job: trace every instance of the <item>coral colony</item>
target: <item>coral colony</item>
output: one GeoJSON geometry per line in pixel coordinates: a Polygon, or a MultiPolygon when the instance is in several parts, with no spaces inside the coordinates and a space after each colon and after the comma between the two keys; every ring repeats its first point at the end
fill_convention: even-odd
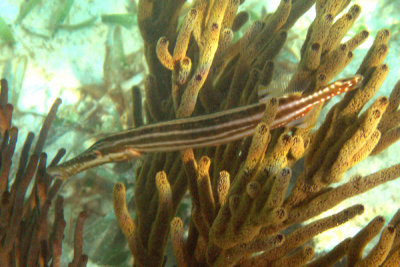
{"type": "MultiPolygon", "coordinates": [[[[276,11],[252,22],[239,38],[233,38],[250,17],[246,11],[238,12],[240,0],[195,0],[190,5],[181,0],[139,0],[137,18],[143,41],[148,73],[144,84],[145,100],[143,108],[139,87],[133,87],[134,105],[132,117],[136,128],[101,139],[79,157],[57,165],[65,151],[61,150],[46,170],[46,156],[41,151],[51,122],[60,103],[57,99],[47,118],[31,157],[29,152],[33,136],[29,136],[22,149],[20,163],[11,185],[8,176],[18,130],[10,126],[12,108],[5,99],[6,82],[2,82],[1,117],[2,145],[0,187],[1,192],[0,260],[11,265],[19,264],[32,266],[59,265],[64,225],[62,197],[56,200],[53,230],[47,225],[47,212],[62,182],[57,176],[68,176],[97,165],[142,156],[142,162],[134,177],[135,214],[133,219],[128,209],[125,184],[116,182],[113,193],[114,211],[133,258],[133,266],[163,266],[171,255],[166,255],[167,240],[171,239],[176,266],[332,266],[341,260],[349,266],[400,266],[400,210],[387,224],[382,216],[377,216],[359,232],[336,245],[332,250],[316,255],[310,241],[318,234],[347,222],[365,211],[362,204],[351,206],[331,216],[306,222],[353,196],[363,193],[400,176],[400,163],[365,176],[357,176],[337,186],[348,170],[369,156],[378,154],[400,138],[400,81],[389,96],[384,96],[368,103],[385,80],[389,67],[383,62],[388,52],[389,30],[380,29],[363,61],[352,77],[340,80],[335,77],[353,60],[353,51],[368,38],[369,32],[363,29],[346,41],[342,41],[362,10],[359,5],[349,6],[349,0],[282,0],[276,11]],[[291,26],[315,4],[316,16],[309,28],[300,52],[301,58],[285,89],[276,96],[273,73],[278,69],[278,53],[283,49],[291,26]],[[236,132],[235,123],[247,131],[246,116],[253,116],[248,107],[259,107],[262,103],[262,111],[248,135],[229,140],[236,132]],[[340,93],[345,93],[343,98],[330,109],[320,127],[314,127],[324,101],[340,93]],[[190,196],[191,208],[187,219],[177,212],[187,191],[190,196]],[[140,138],[133,149],[125,147],[124,139],[140,138]],[[364,248],[380,233],[379,239],[372,249],[365,253],[364,248]],[[24,200],[26,189],[35,175],[32,193],[24,200]],[[209,140],[225,141],[196,145],[195,140],[209,140]],[[259,103],[260,92],[269,96],[259,103]],[[214,129],[213,134],[203,129],[214,129]]],[[[82,228],[86,214],[82,212],[77,221],[74,258],[70,266],[84,266],[89,259],[82,251],[82,228]]]]}
{"type": "MultiPolygon", "coordinates": [[[[133,220],[127,212],[124,184],[118,183],[114,189],[114,208],[122,230],[127,238],[136,266],[163,266],[166,242],[170,235],[178,266],[300,266],[308,262],[310,266],[329,266],[346,256],[349,266],[376,266],[383,263],[393,267],[399,263],[398,213],[384,229],[378,244],[362,259],[362,252],[367,243],[385,226],[382,217],[378,217],[353,238],[346,239],[325,255],[314,256],[312,247],[304,244],[318,234],[345,222],[364,211],[363,205],[352,206],[339,213],[287,231],[290,226],[303,222],[335,206],[344,200],[400,176],[400,164],[363,177],[358,177],[338,187],[329,186],[341,179],[346,171],[372,153],[378,153],[399,138],[397,108],[399,104],[400,82],[389,97],[380,97],[363,112],[361,111],[383,82],[388,72],[388,66],[382,63],[388,51],[389,30],[383,29],[378,33],[372,46],[356,73],[365,77],[362,86],[346,94],[344,98],[330,110],[322,126],[310,133],[319,112],[314,112],[306,118],[308,127],[269,129],[278,108],[272,103],[267,103],[265,115],[252,137],[216,147],[177,152],[148,154],[135,177],[135,192],[136,214],[133,220]],[[187,189],[189,190],[192,204],[190,220],[186,226],[175,213],[187,189]],[[304,158],[304,170],[295,179],[293,187],[288,193],[293,164],[304,158]]],[[[233,41],[233,34],[245,23],[247,16],[236,12],[241,1],[195,1],[180,25],[177,23],[184,1],[169,2],[139,0],[138,24],[145,43],[145,53],[149,70],[144,89],[146,93],[145,116],[150,123],[230,109],[258,102],[258,91],[271,83],[275,57],[284,45],[288,31],[300,16],[313,5],[314,1],[303,0],[295,1],[283,0],[275,12],[258,21],[254,21],[240,39],[233,41]]],[[[349,1],[316,1],[316,18],[310,27],[301,51],[301,59],[288,85],[288,92],[296,91],[297,86],[310,82],[305,94],[326,86],[353,58],[353,52],[370,34],[366,31],[361,31],[346,42],[340,42],[359,15],[361,7],[356,4],[335,21],[337,14],[347,8],[349,1]]],[[[136,113],[134,118],[141,118],[142,114],[136,113]]]]}
{"type": "MultiPolygon", "coordinates": [[[[58,196],[55,201],[55,207],[53,225],[49,226],[48,215],[50,207],[62,184],[60,180],[55,180],[46,173],[46,165],[47,155],[42,150],[52,123],[56,115],[57,109],[61,103],[61,99],[56,99],[43,123],[40,133],[34,144],[34,134],[30,131],[21,150],[17,169],[14,177],[10,178],[12,159],[17,141],[18,129],[11,126],[12,120],[13,106],[8,103],[8,83],[1,79],[0,112],[1,124],[0,128],[2,140],[1,148],[0,189],[1,198],[0,211],[0,266],[50,266],[61,266],[61,251],[66,223],[63,213],[64,206],[62,197],[58,196]],[[30,194],[26,196],[30,184],[34,184],[30,194]]],[[[82,252],[82,243],[83,224],[87,213],[81,212],[76,222],[74,246],[75,251],[73,261],[68,265],[72,267],[85,266],[89,258],[82,252]]],[[[60,149],[48,166],[56,165],[65,153],[65,149],[60,149]]]]}

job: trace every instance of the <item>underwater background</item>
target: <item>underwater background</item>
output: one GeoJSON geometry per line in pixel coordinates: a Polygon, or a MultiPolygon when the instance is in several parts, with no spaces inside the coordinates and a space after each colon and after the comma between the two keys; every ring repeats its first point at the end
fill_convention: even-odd
{"type": "MultiPolygon", "coordinates": [[[[54,157],[60,147],[66,148],[65,158],[71,158],[84,150],[104,135],[132,127],[134,123],[131,113],[133,100],[131,90],[132,86],[137,85],[145,96],[143,87],[148,73],[143,42],[137,23],[138,3],[132,0],[97,0],[87,1],[79,0],[47,1],[1,0],[0,5],[0,73],[9,83],[9,102],[14,106],[12,124],[18,128],[19,141],[15,150],[19,152],[29,131],[38,133],[43,120],[55,99],[59,97],[62,101],[45,143],[44,150],[50,159],[54,157]]],[[[61,266],[65,266],[73,259],[74,233],[75,221],[80,211],[85,210],[88,216],[83,229],[83,251],[88,257],[87,266],[132,266],[131,252],[119,227],[113,208],[113,185],[119,181],[125,184],[129,211],[135,215],[134,190],[134,174],[140,163],[128,162],[100,166],[79,174],[65,182],[59,192],[64,198],[64,216],[67,222],[62,250],[61,266]]],[[[354,51],[354,60],[333,80],[354,75],[380,29],[385,28],[390,30],[389,51],[385,60],[390,69],[385,81],[367,106],[380,96],[389,96],[400,76],[400,2],[387,0],[351,1],[351,5],[358,4],[362,7],[359,17],[344,38],[344,42],[366,28],[370,33],[368,39],[354,51]]],[[[316,255],[330,250],[345,238],[353,236],[377,215],[381,215],[388,221],[400,207],[400,181],[395,180],[383,184],[365,193],[348,199],[331,209],[313,218],[312,221],[335,214],[352,205],[362,202],[365,212],[342,225],[318,235],[312,240],[316,255]]],[[[293,74],[300,59],[300,49],[306,37],[307,30],[315,17],[315,7],[313,7],[300,18],[289,32],[285,46],[274,60],[280,62],[283,75],[293,74]]],[[[336,186],[347,182],[355,175],[367,175],[399,163],[400,143],[397,142],[377,155],[370,156],[346,172],[345,176],[336,186]]],[[[240,31],[236,32],[234,38],[239,38],[248,27],[251,21],[262,18],[263,14],[275,11],[280,1],[264,1],[246,0],[238,9],[248,11],[249,20],[240,31]]],[[[191,202],[187,193],[176,213],[185,223],[189,222],[191,202]]],[[[331,107],[344,97],[339,96],[328,103],[321,112],[316,128],[320,126],[331,107]]],[[[176,264],[170,243],[167,247],[167,267],[176,264]]],[[[369,245],[369,249],[378,242],[379,235],[369,245]]],[[[187,7],[182,10],[182,18],[187,11],[187,7]]],[[[184,6],[191,5],[189,0],[184,6]]]]}

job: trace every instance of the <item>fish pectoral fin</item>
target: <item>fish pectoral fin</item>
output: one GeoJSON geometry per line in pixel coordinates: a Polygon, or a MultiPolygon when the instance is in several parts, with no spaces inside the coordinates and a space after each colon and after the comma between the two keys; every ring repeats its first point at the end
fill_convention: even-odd
{"type": "Polygon", "coordinates": [[[129,157],[133,158],[137,158],[142,156],[142,153],[141,152],[129,147],[126,149],[126,153],[129,157]]]}
{"type": "Polygon", "coordinates": [[[314,126],[318,117],[319,111],[320,113],[320,108],[317,108],[313,107],[310,111],[306,112],[307,113],[303,116],[288,123],[286,127],[293,127],[305,129],[310,128],[314,126]]]}
{"type": "Polygon", "coordinates": [[[46,168],[46,173],[51,176],[57,179],[64,180],[69,176],[65,174],[62,169],[59,168],[59,166],[50,166],[46,168]]]}

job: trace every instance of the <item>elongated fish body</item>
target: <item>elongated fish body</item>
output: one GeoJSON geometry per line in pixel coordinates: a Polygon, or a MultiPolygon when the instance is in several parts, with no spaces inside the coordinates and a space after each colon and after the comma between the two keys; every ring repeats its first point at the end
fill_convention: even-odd
{"type": "MultiPolygon", "coordinates": [[[[162,122],[131,129],[116,133],[99,140],[81,154],[61,164],[47,169],[48,174],[61,178],[65,178],[96,166],[111,162],[124,161],[139,157],[145,152],[161,152],[176,151],[191,148],[199,148],[224,144],[244,138],[252,135],[257,125],[261,120],[264,114],[266,106],[265,101],[228,110],[210,114],[162,122]]],[[[270,125],[270,129],[283,127],[300,119],[310,112],[314,105],[321,103],[337,95],[357,88],[363,78],[359,74],[351,78],[338,80],[310,95],[293,94],[278,98],[279,104],[277,113],[274,122],[270,125]]]]}

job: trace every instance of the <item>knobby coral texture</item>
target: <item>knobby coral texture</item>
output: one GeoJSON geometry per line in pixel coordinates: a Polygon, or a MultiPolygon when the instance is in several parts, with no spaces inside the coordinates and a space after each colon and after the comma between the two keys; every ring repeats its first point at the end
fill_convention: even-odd
{"type": "MultiPolygon", "coordinates": [[[[305,120],[304,127],[268,130],[277,111],[272,100],[267,106],[264,118],[257,127],[253,137],[216,147],[177,152],[148,154],[135,177],[134,195],[136,206],[135,219],[131,218],[127,208],[124,183],[117,183],[114,188],[114,210],[134,259],[134,266],[164,266],[167,241],[170,236],[177,266],[318,266],[328,266],[346,258],[348,266],[396,266],[400,264],[399,211],[386,226],[383,218],[378,216],[356,235],[343,241],[327,254],[316,256],[308,241],[320,233],[344,223],[364,212],[362,204],[349,207],[334,215],[305,224],[301,224],[347,199],[400,176],[400,163],[364,177],[356,177],[339,186],[332,185],[340,181],[347,170],[370,155],[378,153],[400,138],[399,102],[400,82],[389,97],[380,97],[371,103],[371,99],[385,80],[389,67],[383,63],[388,51],[389,31],[383,28],[377,34],[372,45],[360,66],[353,72],[364,77],[362,86],[346,94],[342,100],[332,107],[321,126],[313,131],[321,105],[317,106],[305,120]],[[190,217],[187,223],[175,213],[188,189],[192,203],[190,217]],[[381,232],[380,239],[374,248],[363,256],[364,249],[371,239],[381,232]],[[292,168],[298,161],[304,161],[301,173],[292,176],[292,168]]],[[[362,30],[345,42],[341,41],[362,11],[359,5],[349,6],[351,0],[282,0],[275,12],[266,15],[260,20],[253,21],[240,38],[235,39],[234,35],[249,18],[246,12],[238,12],[240,0],[225,0],[215,1],[197,0],[189,5],[182,0],[138,0],[138,23],[145,45],[144,49],[149,72],[144,86],[145,94],[144,115],[139,108],[134,110],[134,119],[140,126],[144,116],[149,123],[224,110],[258,101],[258,91],[271,85],[279,51],[284,47],[288,32],[297,20],[311,7],[316,8],[316,16],[309,28],[301,51],[301,59],[288,85],[289,93],[301,87],[306,95],[325,86],[338,75],[353,58],[353,51],[369,37],[368,30],[362,30]],[[181,14],[186,14],[183,19],[179,20],[181,14]]]]}
{"type": "MultiPolygon", "coordinates": [[[[61,185],[61,181],[55,180],[46,173],[47,154],[42,152],[51,124],[55,117],[57,109],[61,103],[61,99],[56,99],[43,123],[42,127],[36,141],[33,133],[29,132],[21,149],[18,153],[19,157],[17,168],[12,168],[13,157],[17,141],[18,129],[12,126],[12,120],[13,106],[8,103],[8,85],[5,79],[1,80],[0,111],[1,152],[0,157],[0,262],[0,266],[61,266],[61,258],[62,244],[66,222],[63,215],[63,198],[56,195],[61,185]],[[53,201],[56,196],[54,214],[54,218],[51,224],[48,218],[51,213],[50,208],[53,201]]],[[[82,247],[83,243],[83,224],[87,213],[81,212],[76,222],[74,246],[74,256],[72,261],[68,266],[73,267],[86,266],[88,258],[83,253],[82,247]]],[[[48,166],[56,165],[65,153],[65,149],[60,149],[48,166]]],[[[14,157],[14,164],[18,161],[14,157]]]]}

